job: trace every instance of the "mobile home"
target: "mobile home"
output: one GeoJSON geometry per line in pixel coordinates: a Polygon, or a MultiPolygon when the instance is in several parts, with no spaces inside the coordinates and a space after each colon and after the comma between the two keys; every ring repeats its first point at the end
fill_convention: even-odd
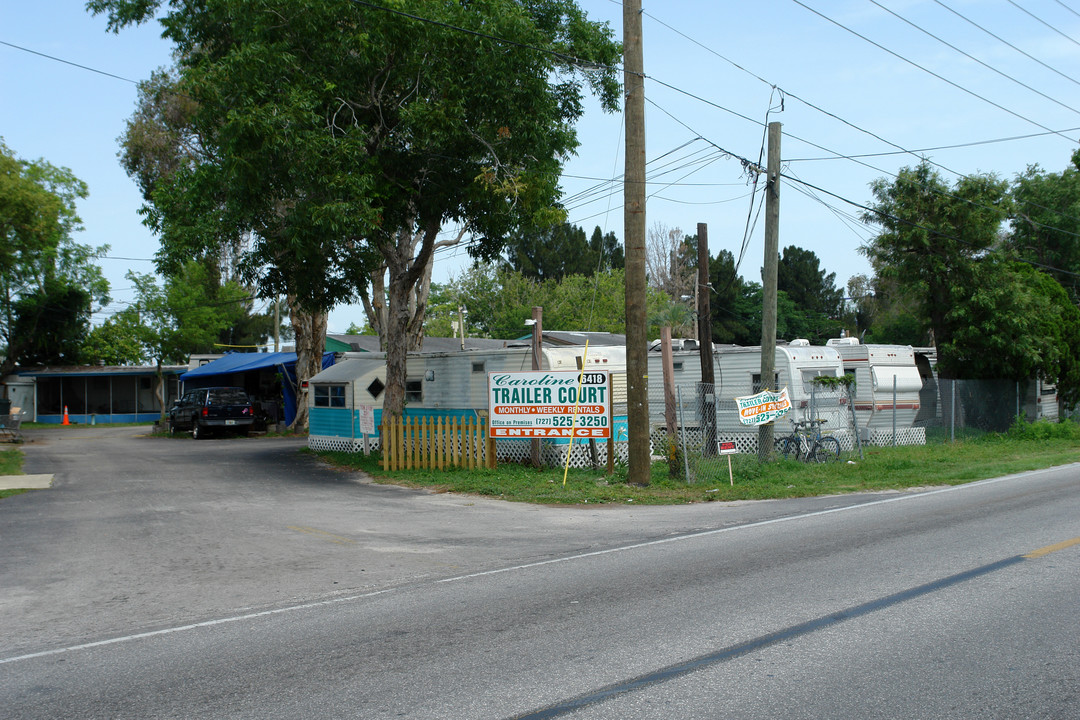
{"type": "Polygon", "coordinates": [[[843,359],[844,372],[855,376],[854,411],[863,442],[876,445],[895,444],[901,445],[925,444],[925,427],[913,427],[921,406],[920,392],[923,388],[923,379],[918,368],[914,349],[908,345],[862,344],[855,336],[827,340],[827,345],[839,351],[843,359]]]}
{"type": "MultiPolygon", "coordinates": [[[[532,370],[532,349],[525,345],[504,348],[409,354],[406,361],[405,417],[472,417],[487,409],[488,373],[532,370]]],[[[386,359],[384,353],[347,353],[338,363],[314,376],[309,382],[309,446],[313,448],[357,452],[364,448],[364,436],[358,431],[361,408],[371,408],[376,426],[381,423],[383,395],[386,385],[386,359]]],[[[626,411],[625,348],[620,346],[589,347],[567,347],[543,347],[539,369],[549,371],[577,371],[580,361],[585,369],[609,370],[612,374],[616,438],[625,443],[626,411]]],[[[498,440],[496,450],[501,459],[523,460],[529,456],[529,440],[498,440]]],[[[563,451],[567,441],[545,441],[545,455],[563,451]]],[[[369,436],[369,444],[378,440],[369,436]]]]}
{"type": "MultiPolygon", "coordinates": [[[[697,384],[702,380],[699,353],[695,351],[673,351],[673,374],[680,401],[680,424],[692,432],[709,432],[715,416],[715,431],[718,438],[735,441],[742,452],[756,452],[757,429],[741,424],[734,398],[752,395],[764,389],[761,379],[761,348],[757,346],[718,346],[712,354],[715,394],[695,397],[697,384]]],[[[843,447],[850,448],[853,439],[843,434],[850,423],[850,411],[835,392],[828,392],[812,383],[816,376],[840,377],[843,371],[839,352],[835,348],[811,345],[805,340],[795,340],[786,345],[778,345],[775,350],[775,374],[771,387],[775,389],[787,388],[792,404],[791,420],[825,418],[829,427],[835,431],[843,447]]],[[[664,412],[662,352],[651,352],[649,356],[650,415],[654,426],[664,427],[664,412]]]]}

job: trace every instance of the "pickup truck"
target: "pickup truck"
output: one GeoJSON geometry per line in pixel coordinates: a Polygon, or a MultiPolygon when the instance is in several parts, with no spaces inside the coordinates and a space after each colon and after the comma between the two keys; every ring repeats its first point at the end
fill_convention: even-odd
{"type": "Polygon", "coordinates": [[[171,435],[180,430],[190,430],[194,439],[203,438],[214,432],[222,431],[246,435],[254,422],[254,412],[249,398],[242,387],[211,387],[190,390],[174,403],[168,414],[168,430],[171,435]]]}

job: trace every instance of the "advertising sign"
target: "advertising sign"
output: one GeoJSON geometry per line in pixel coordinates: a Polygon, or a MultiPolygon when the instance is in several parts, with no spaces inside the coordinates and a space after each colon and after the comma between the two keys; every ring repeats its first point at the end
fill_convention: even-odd
{"type": "Polygon", "coordinates": [[[361,405],[357,407],[358,427],[359,432],[368,435],[374,435],[376,432],[374,418],[374,406],[361,405]]]}
{"type": "Polygon", "coordinates": [[[741,423],[747,425],[759,425],[771,422],[781,417],[791,408],[791,404],[786,386],[779,392],[765,391],[752,396],[735,398],[739,411],[741,423]]]}
{"type": "Polygon", "coordinates": [[[494,438],[574,438],[597,439],[611,437],[611,403],[608,371],[562,372],[534,371],[529,372],[492,372],[488,377],[489,435],[494,438]]]}
{"type": "Polygon", "coordinates": [[[727,441],[718,441],[718,454],[723,455],[738,454],[738,450],[735,442],[727,441]]]}

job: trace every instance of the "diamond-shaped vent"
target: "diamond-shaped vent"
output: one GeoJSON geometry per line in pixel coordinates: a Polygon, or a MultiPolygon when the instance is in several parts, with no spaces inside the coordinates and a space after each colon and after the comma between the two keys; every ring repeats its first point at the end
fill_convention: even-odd
{"type": "Polygon", "coordinates": [[[376,400],[386,387],[380,379],[376,378],[367,386],[367,392],[376,400]]]}

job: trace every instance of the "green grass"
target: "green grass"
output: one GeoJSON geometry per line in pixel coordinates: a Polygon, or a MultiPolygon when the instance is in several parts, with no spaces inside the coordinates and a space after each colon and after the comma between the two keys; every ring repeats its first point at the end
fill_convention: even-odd
{"type": "Polygon", "coordinates": [[[761,465],[753,455],[731,455],[734,485],[729,484],[727,458],[709,458],[706,462],[712,473],[692,484],[669,478],[667,462],[654,463],[649,487],[627,485],[624,466],[608,477],[602,471],[570,470],[564,486],[562,469],[538,469],[514,464],[502,464],[496,470],[400,471],[389,473],[380,470],[378,456],[336,452],[313,452],[337,468],[365,471],[376,482],[448,492],[480,495],[514,501],[545,504],[673,504],[716,501],[789,498],[871,491],[899,490],[930,485],[951,485],[1080,461],[1080,426],[1072,422],[1057,424],[1042,423],[1015,427],[1006,434],[987,434],[950,443],[915,446],[866,448],[864,459],[847,455],[838,463],[816,465],[785,459],[761,465]]]}
{"type": "Polygon", "coordinates": [[[0,450],[0,475],[12,475],[23,474],[21,469],[23,458],[23,453],[17,448],[0,450]]]}
{"type": "MultiPolygon", "coordinates": [[[[22,468],[23,455],[21,451],[13,448],[0,450],[0,475],[22,475],[22,468]]],[[[6,490],[0,489],[0,499],[23,493],[28,490],[23,489],[14,489],[6,490]]]]}

